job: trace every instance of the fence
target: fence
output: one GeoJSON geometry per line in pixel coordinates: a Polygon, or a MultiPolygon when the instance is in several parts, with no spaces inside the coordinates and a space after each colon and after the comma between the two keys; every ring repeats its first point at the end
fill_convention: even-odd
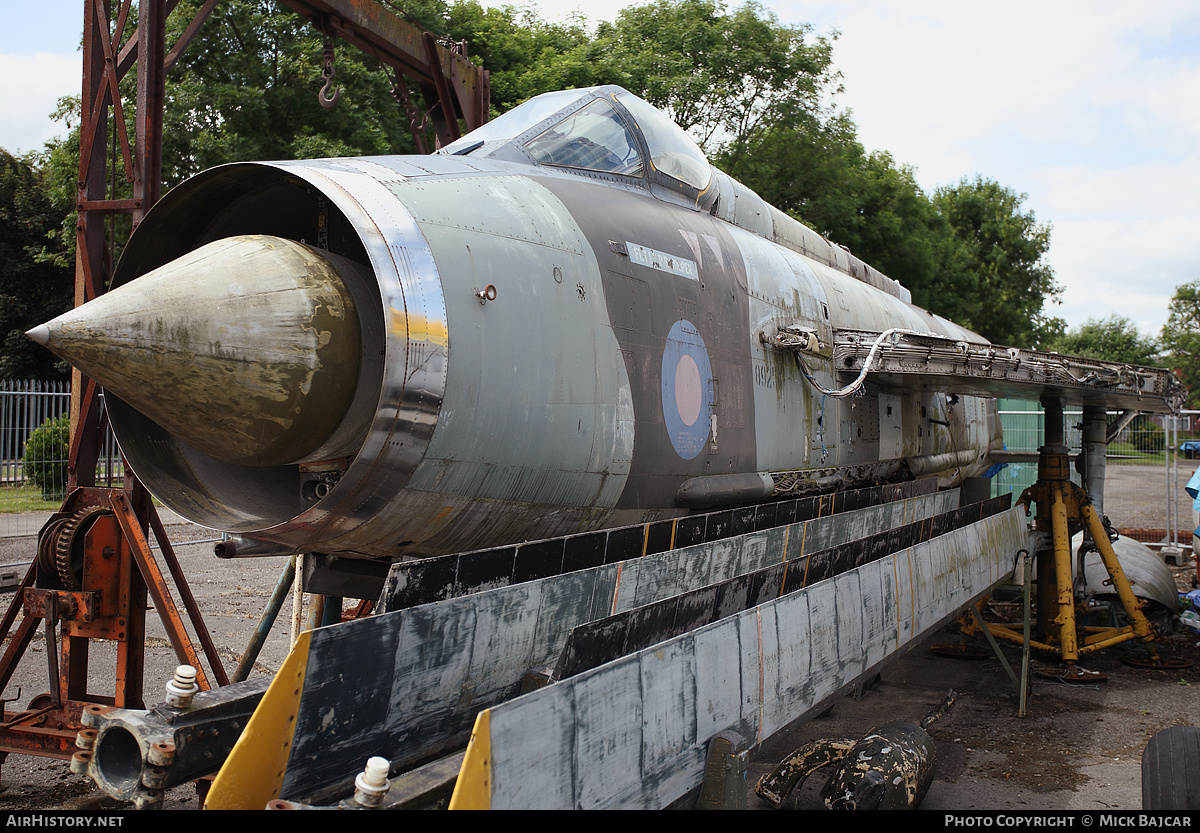
{"type": "MultiPolygon", "coordinates": [[[[1185,442],[1200,437],[1200,411],[1185,411],[1178,415],[1140,415],[1109,444],[1106,456],[1106,479],[1103,500],[1104,512],[1123,534],[1150,544],[1178,544],[1188,549],[1192,542],[1192,529],[1196,526],[1191,499],[1183,489],[1198,464],[1179,449],[1185,442]]],[[[1006,450],[1036,452],[1043,441],[1044,415],[1039,403],[1002,399],[998,403],[1006,450]]],[[[992,495],[1011,493],[1018,495],[1036,480],[1037,463],[1009,464],[993,477],[992,495]]],[[[1082,411],[1067,409],[1064,413],[1065,440],[1073,456],[1080,451],[1082,411]]],[[[1079,484],[1079,476],[1072,466],[1072,480],[1079,484]]]]}
{"type": "MultiPolygon", "coordinates": [[[[60,507],[65,496],[69,442],[70,385],[66,382],[29,380],[25,381],[0,381],[0,538],[35,535],[48,515],[60,507]]],[[[123,479],[123,461],[112,433],[107,431],[102,440],[97,467],[97,484],[117,486],[123,479]]]]}

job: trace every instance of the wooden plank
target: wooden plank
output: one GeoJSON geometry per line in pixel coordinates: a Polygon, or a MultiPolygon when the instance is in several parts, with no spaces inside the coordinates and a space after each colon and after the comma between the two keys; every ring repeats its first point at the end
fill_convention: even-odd
{"type": "Polygon", "coordinates": [[[1024,510],[1017,507],[741,614],[494,707],[487,712],[492,737],[488,770],[493,778],[489,806],[495,809],[563,808],[600,809],[665,807],[699,785],[703,777],[703,751],[717,731],[733,728],[756,740],[767,738],[792,720],[811,714],[834,695],[877,669],[872,648],[863,649],[863,638],[896,627],[894,641],[888,640],[891,655],[903,650],[1011,574],[1013,554],[1028,544],[1024,510]],[[890,574],[894,594],[910,596],[893,607],[909,613],[916,626],[906,630],[902,618],[863,604],[862,586],[890,574]],[[569,753],[547,750],[544,710],[563,711],[567,701],[578,722],[572,734],[555,738],[569,753]],[[656,722],[652,733],[645,728],[646,717],[673,710],[683,719],[656,722]],[[571,765],[553,772],[538,768],[563,763],[569,756],[571,765]],[[807,668],[802,650],[794,644],[798,638],[809,645],[807,668]],[[787,709],[778,707],[781,691],[790,695],[787,709]],[[533,790],[532,784],[553,785],[545,794],[533,790]],[[660,666],[669,659],[680,667],[673,672],[660,666]],[[907,573],[915,578],[906,585],[900,577],[907,573]],[[972,553],[966,560],[952,554],[972,553]]]}

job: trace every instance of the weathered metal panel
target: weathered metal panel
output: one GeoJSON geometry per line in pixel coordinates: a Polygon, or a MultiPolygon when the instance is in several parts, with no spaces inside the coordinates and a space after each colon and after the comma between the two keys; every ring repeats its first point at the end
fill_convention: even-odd
{"type": "MultiPolygon", "coordinates": [[[[474,619],[474,633],[470,648],[470,667],[464,685],[467,689],[459,692],[457,700],[469,702],[475,699],[475,690],[487,697],[491,692],[516,691],[520,677],[513,677],[512,668],[532,668],[537,661],[536,640],[540,615],[546,607],[542,601],[543,582],[528,582],[513,588],[514,593],[503,598],[495,594],[484,594],[477,601],[474,619]]],[[[574,604],[570,596],[561,596],[559,600],[574,604]]],[[[587,589],[576,584],[576,588],[586,594],[587,589]]]]}
{"type": "Polygon", "coordinates": [[[569,212],[552,193],[531,179],[510,177],[431,179],[391,189],[416,220],[437,260],[446,290],[446,315],[456,337],[448,350],[446,399],[425,459],[412,475],[411,488],[455,495],[474,494],[517,502],[611,508],[624,487],[634,436],[622,432],[622,419],[631,424],[632,411],[621,413],[622,388],[627,400],[629,382],[622,364],[607,360],[618,353],[618,343],[606,321],[604,293],[594,255],[569,212]],[[468,227],[457,209],[465,202],[475,205],[488,224],[468,227]],[[475,293],[493,284],[500,296],[482,305],[475,293]],[[477,402],[515,402],[519,407],[479,409],[477,402]],[[531,350],[531,344],[554,344],[552,351],[531,350]],[[507,268],[525,257],[521,271],[507,268]],[[541,473],[531,480],[530,469],[541,473]]]}
{"type": "MultiPolygon", "coordinates": [[[[1010,496],[1003,496],[865,537],[851,539],[803,557],[793,550],[787,559],[769,558],[761,566],[716,583],[701,579],[691,585],[702,589],[679,588],[679,595],[666,595],[659,601],[652,600],[621,613],[579,625],[572,630],[554,668],[553,679],[563,679],[627,654],[704,626],[716,620],[765,603],[800,588],[848,571],[1008,508],[1010,496]]],[[[879,593],[878,577],[872,576],[876,587],[861,594],[867,599],[879,593]]]]}
{"type": "MultiPolygon", "coordinates": [[[[570,808],[574,806],[575,763],[573,740],[579,730],[580,723],[575,707],[576,700],[574,690],[550,687],[541,690],[548,693],[542,700],[543,706],[538,725],[534,731],[539,742],[536,749],[530,749],[531,757],[527,771],[508,769],[493,776],[493,789],[515,796],[518,802],[543,802],[548,806],[570,808]],[[562,773],[570,773],[568,778],[562,778],[562,773]]],[[[518,722],[510,722],[492,729],[491,739],[494,744],[510,747],[520,746],[527,742],[529,729],[518,722]]]]}
{"type": "Polygon", "coordinates": [[[761,680],[757,700],[760,716],[758,722],[760,734],[755,740],[760,741],[765,739],[761,734],[761,726],[772,725],[782,717],[782,710],[787,710],[787,704],[774,699],[769,695],[773,691],[778,690],[782,676],[780,635],[777,620],[777,608],[768,603],[756,608],[757,614],[753,619],[757,628],[759,641],[761,648],[761,680]]]}
{"type": "MultiPolygon", "coordinates": [[[[576,693],[576,728],[568,740],[574,743],[577,806],[583,808],[604,806],[613,793],[622,790],[630,772],[641,772],[643,710],[641,663],[628,663],[612,669],[610,673],[583,677],[576,693]],[[621,702],[633,711],[620,711],[607,708],[580,708],[580,704],[602,702],[610,699],[614,702],[621,702]],[[621,742],[612,742],[619,737],[621,742]],[[590,754],[593,749],[599,754],[590,754]]],[[[527,738],[536,737],[536,728],[527,725],[527,738]]]]}
{"type": "MultiPolygon", "coordinates": [[[[896,604],[895,602],[896,621],[895,643],[889,646],[889,650],[898,650],[913,639],[917,632],[915,619],[917,607],[914,585],[916,579],[910,558],[894,557],[885,564],[885,569],[889,569],[895,582],[896,604]]],[[[982,577],[977,573],[974,577],[977,584],[982,577]]]]}
{"type": "Polygon", "coordinates": [[[686,792],[686,767],[677,767],[679,755],[677,741],[683,739],[683,748],[694,755],[701,748],[697,741],[696,700],[695,696],[696,658],[694,645],[687,639],[664,645],[661,651],[649,652],[639,665],[644,706],[641,723],[642,738],[639,765],[661,776],[655,791],[673,792],[680,789],[686,792]]]}
{"type": "MultiPolygon", "coordinates": [[[[790,710],[793,703],[813,702],[816,678],[812,670],[813,642],[807,637],[812,629],[810,618],[810,603],[806,594],[798,594],[796,603],[775,606],[775,623],[779,652],[779,673],[774,685],[768,693],[773,694],[776,708],[790,710]]],[[[787,713],[780,713],[773,716],[776,721],[786,720],[787,713]]],[[[711,715],[710,721],[714,726],[720,722],[719,715],[711,715]]]]}
{"type": "MultiPolygon", "coordinates": [[[[941,513],[957,505],[958,492],[950,491],[820,518],[781,529],[760,532],[509,586],[441,602],[417,606],[316,631],[312,636],[310,666],[315,672],[307,678],[300,705],[302,732],[295,737],[282,795],[305,800],[312,790],[329,786],[368,756],[383,754],[395,761],[410,760],[468,734],[476,712],[516,694],[525,671],[554,663],[572,627],[663,598],[730,578],[734,573],[764,568],[784,557],[783,541],[790,559],[830,541],[845,542],[854,514],[867,513],[874,529],[887,528],[902,521],[941,513]],[[337,755],[328,754],[332,736],[321,728],[331,719],[338,728],[337,755]],[[389,664],[384,674],[362,656],[384,657],[389,664]],[[387,691],[384,697],[360,695],[370,689],[387,691]],[[774,548],[763,545],[768,538],[778,542],[774,548]],[[670,579],[686,573],[687,583],[670,579]]],[[[748,703],[762,702],[757,688],[744,692],[748,703]]],[[[745,602],[732,597],[723,603],[742,611],[745,602]]],[[[512,555],[501,552],[496,558],[511,562],[512,555]]]]}
{"type": "Polygon", "coordinates": [[[861,643],[864,664],[869,667],[882,663],[888,652],[887,638],[895,633],[895,624],[894,595],[886,588],[882,561],[876,561],[865,565],[857,570],[863,611],[879,611],[879,617],[863,616],[861,620],[862,634],[861,643]]]}
{"type": "Polygon", "coordinates": [[[667,521],[640,524],[557,539],[564,545],[561,564],[544,563],[541,575],[519,569],[525,549],[539,549],[556,541],[538,541],[393,564],[380,600],[380,613],[494,588],[521,581],[589,568],[605,563],[617,563],[703,541],[714,541],[779,524],[801,521],[934,492],[936,484],[930,479],[853,490],[829,495],[803,497],[736,511],[723,510],[667,521]]]}
{"type": "Polygon", "coordinates": [[[911,570],[908,608],[917,615],[918,627],[906,634],[899,616],[894,621],[900,650],[956,613],[963,603],[984,593],[1010,573],[1012,555],[1026,544],[1027,531],[1023,508],[1017,507],[826,582],[821,582],[756,609],[632,655],[489,710],[493,736],[489,771],[493,775],[492,808],[573,807],[588,809],[666,806],[700,783],[703,773],[703,751],[714,730],[754,723],[753,738],[766,737],[871,671],[873,648],[863,649],[863,634],[882,634],[890,619],[883,609],[864,606],[863,581],[890,572],[895,578],[911,570]],[[561,689],[570,689],[576,715],[587,715],[586,728],[563,740],[572,750],[572,766],[549,778],[543,771],[533,775],[526,750],[532,748],[540,765],[564,759],[544,751],[540,715],[544,703],[557,704],[565,697],[561,689]],[[695,697],[694,722],[672,721],[678,733],[667,738],[663,722],[652,736],[644,730],[645,715],[678,706],[686,698],[695,697]],[[804,639],[810,650],[805,686],[793,669],[784,670],[781,658],[803,663],[803,654],[792,648],[784,649],[778,636],[781,626],[790,632],[807,621],[804,639]],[[554,788],[544,796],[523,789],[518,799],[505,793],[501,785],[514,783],[512,773],[523,772],[527,783],[554,783],[554,788]],[[647,662],[657,666],[668,657],[697,673],[654,671],[656,684],[648,689],[644,684],[647,662]],[[766,706],[783,691],[803,693],[786,711],[766,706]],[[572,784],[571,801],[558,804],[565,794],[561,784],[572,784]],[[505,746],[494,742],[497,730],[504,732],[505,746]],[[971,552],[970,558],[951,557],[952,552],[971,552]],[[664,766],[670,771],[648,771],[651,766],[664,766]],[[727,691],[740,692],[736,704],[727,691]],[[623,769],[607,765],[620,760],[623,769]],[[675,679],[675,689],[662,684],[675,679]]]}
{"type": "MultiPolygon", "coordinates": [[[[1169,370],[1134,366],[1118,363],[987,344],[952,334],[940,337],[927,329],[909,326],[917,333],[907,334],[875,355],[871,369],[875,383],[893,389],[939,391],[974,397],[1010,397],[1033,399],[1049,394],[1064,404],[1159,412],[1177,410],[1183,390],[1169,370]]],[[[841,373],[856,377],[879,333],[898,325],[882,323],[876,331],[854,325],[835,334],[834,363],[841,373]]]]}

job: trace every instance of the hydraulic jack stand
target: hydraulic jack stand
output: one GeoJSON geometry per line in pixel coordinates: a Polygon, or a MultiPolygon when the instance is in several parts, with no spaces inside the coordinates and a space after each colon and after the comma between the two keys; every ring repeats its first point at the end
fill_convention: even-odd
{"type": "MultiPolygon", "coordinates": [[[[1030,647],[1059,654],[1067,669],[1054,677],[1073,681],[1103,679],[1101,675],[1078,668],[1079,656],[1132,639],[1151,641],[1156,637],[1155,630],[1142,611],[1143,603],[1135,596],[1112,547],[1108,531],[1087,492],[1070,481],[1068,448],[1063,444],[1061,405],[1055,399],[1043,402],[1046,412],[1046,445],[1039,449],[1038,480],[1020,496],[1017,504],[1036,508],[1035,526],[1038,549],[1036,553],[1038,640],[1029,640],[1030,647]],[[1081,528],[1087,531],[1109,575],[1108,583],[1116,593],[1130,623],[1123,627],[1080,627],[1077,622],[1070,536],[1081,528]]],[[[989,630],[998,638],[1023,644],[1026,638],[1018,630],[999,624],[988,624],[989,630]]],[[[1103,458],[1101,449],[1098,467],[1094,461],[1089,464],[1100,471],[1085,472],[1085,478],[1103,494],[1103,458]]],[[[1088,413],[1085,408],[1085,444],[1088,413]]]]}

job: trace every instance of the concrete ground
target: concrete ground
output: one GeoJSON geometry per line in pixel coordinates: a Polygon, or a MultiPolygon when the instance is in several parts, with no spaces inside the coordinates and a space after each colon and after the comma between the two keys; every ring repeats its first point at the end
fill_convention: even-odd
{"type": "MultiPolygon", "coordinates": [[[[1140,756],[1148,740],[1161,728],[1194,722],[1200,681],[1200,635],[1166,625],[1158,646],[1163,656],[1191,663],[1189,667],[1168,671],[1132,666],[1125,660],[1142,654],[1141,646],[1116,647],[1089,657],[1084,666],[1107,674],[1105,681],[1076,686],[1037,676],[1025,717],[1018,716],[1018,690],[992,655],[980,660],[949,659],[930,650],[930,644],[956,642],[956,635],[943,632],[885,668],[878,685],[855,697],[840,698],[832,712],[767,742],[752,755],[751,785],[794,749],[813,738],[860,737],[875,726],[895,719],[920,719],[953,689],[959,695],[951,710],[929,729],[938,751],[934,781],[921,807],[928,810],[1129,810],[1141,807],[1140,756]]],[[[280,559],[217,560],[209,543],[183,544],[200,533],[173,526],[172,536],[182,565],[227,669],[231,672],[248,643],[284,565],[280,559]]],[[[64,810],[100,811],[121,806],[99,794],[88,780],[70,773],[65,762],[13,754],[0,767],[0,810],[64,810]]],[[[146,698],[155,701],[177,662],[157,618],[151,613],[147,648],[146,698]]],[[[3,696],[23,704],[47,687],[46,654],[41,641],[36,639],[3,696]]],[[[256,676],[272,676],[287,654],[289,639],[287,620],[274,629],[252,673],[256,676]]],[[[824,775],[818,771],[785,806],[800,809],[817,809],[824,775]]],[[[165,807],[174,810],[199,808],[191,785],[170,791],[165,807]]],[[[1105,510],[1116,525],[1126,526],[1120,515],[1130,513],[1118,491],[1110,485],[1105,510]]],[[[94,661],[93,692],[106,692],[103,658],[94,661]]],[[[1155,503],[1153,494],[1141,497],[1135,485],[1121,488],[1131,495],[1127,507],[1155,503]]],[[[32,541],[12,541],[6,554],[10,561],[24,548],[32,558],[32,541]]],[[[1176,571],[1185,590],[1196,567],[1176,571]]],[[[1012,666],[1019,668],[1019,648],[1004,648],[1012,666]]],[[[768,808],[752,793],[747,801],[751,810],[768,808]]],[[[1050,658],[1034,657],[1034,669],[1052,667],[1050,658]]],[[[0,605],[13,597],[0,595],[0,605]]]]}

